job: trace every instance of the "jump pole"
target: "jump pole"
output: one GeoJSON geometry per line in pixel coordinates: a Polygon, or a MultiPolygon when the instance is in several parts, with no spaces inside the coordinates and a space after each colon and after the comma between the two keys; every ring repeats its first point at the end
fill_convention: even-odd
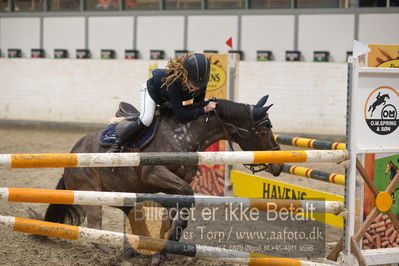
{"type": "Polygon", "coordinates": [[[304,148],[318,149],[321,150],[345,150],[346,148],[346,144],[344,143],[329,141],[320,140],[314,139],[304,138],[288,136],[283,136],[276,134],[275,133],[274,137],[277,143],[285,145],[296,146],[304,148]]]}
{"type": "Polygon", "coordinates": [[[304,167],[301,167],[293,165],[287,164],[283,164],[283,166],[282,171],[292,175],[300,176],[309,178],[314,179],[320,180],[320,181],[332,183],[345,186],[345,175],[334,173],[330,173],[313,169],[304,167]]]}
{"type": "Polygon", "coordinates": [[[110,192],[88,191],[57,190],[45,189],[19,188],[0,188],[0,200],[10,202],[19,202],[40,203],[78,205],[96,205],[119,206],[136,206],[136,204],[142,204],[145,206],[172,207],[185,208],[214,206],[237,207],[256,209],[260,211],[278,211],[282,210],[296,212],[331,213],[338,215],[344,211],[343,203],[338,201],[289,200],[264,199],[246,198],[205,196],[197,195],[190,196],[186,195],[152,194],[138,193],[110,192]]]}
{"type": "Polygon", "coordinates": [[[150,165],[177,165],[175,164],[190,165],[223,164],[249,164],[272,163],[291,163],[314,162],[340,162],[348,159],[348,154],[346,150],[300,150],[296,151],[249,151],[227,152],[189,152],[185,153],[165,152],[131,153],[78,153],[56,154],[4,154],[0,155],[0,168],[42,168],[63,167],[67,168],[76,167],[126,167],[150,165]]]}
{"type": "Polygon", "coordinates": [[[222,261],[229,263],[235,263],[254,266],[267,265],[284,265],[288,266],[301,265],[308,266],[327,265],[311,262],[286,258],[278,258],[260,254],[247,252],[230,250],[216,247],[157,239],[141,236],[82,227],[41,221],[22,218],[9,216],[0,216],[0,228],[8,229],[12,231],[46,236],[74,240],[79,240],[87,242],[103,244],[121,248],[128,246],[140,250],[146,250],[158,252],[162,251],[171,254],[206,259],[222,261]]]}

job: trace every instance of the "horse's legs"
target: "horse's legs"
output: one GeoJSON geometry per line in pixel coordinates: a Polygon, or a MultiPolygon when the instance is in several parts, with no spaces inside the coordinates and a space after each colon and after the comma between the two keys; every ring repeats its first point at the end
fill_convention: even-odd
{"type": "Polygon", "coordinates": [[[158,191],[161,191],[167,193],[185,195],[193,195],[193,192],[189,184],[180,177],[170,171],[167,167],[159,165],[154,166],[147,166],[142,168],[141,182],[152,187],[158,188],[158,191]]]}
{"type": "MultiPolygon", "coordinates": [[[[101,230],[102,228],[102,206],[82,205],[84,206],[81,206],[86,215],[87,219],[87,227],[97,229],[101,230]]],[[[107,254],[112,254],[113,250],[109,247],[107,245],[101,244],[93,244],[103,252],[107,254]]]]}
{"type": "MultiPolygon", "coordinates": [[[[174,194],[187,195],[194,195],[193,191],[189,184],[180,177],[170,171],[166,166],[155,166],[143,167],[143,172],[141,180],[144,184],[150,185],[154,187],[158,187],[162,191],[174,194]]],[[[168,240],[177,241],[180,239],[181,233],[187,226],[187,220],[183,219],[176,219],[172,222],[172,218],[176,215],[181,216],[177,213],[175,213],[170,215],[165,219],[162,220],[162,224],[160,233],[161,237],[166,235],[166,234],[170,228],[169,236],[167,236],[168,240]]],[[[166,253],[160,252],[154,256],[152,261],[152,265],[162,265],[166,258],[166,253]]]]}
{"type": "Polygon", "coordinates": [[[123,210],[126,215],[128,219],[132,234],[136,235],[149,236],[151,235],[148,229],[146,221],[144,211],[144,207],[140,204],[138,204],[134,207],[125,207],[123,210]]]}
{"type": "Polygon", "coordinates": [[[87,219],[87,225],[89,228],[100,229],[101,231],[102,227],[102,218],[101,220],[102,214],[102,206],[98,206],[84,205],[82,207],[86,215],[87,219]]]}
{"type": "MultiPolygon", "coordinates": [[[[167,218],[163,219],[160,232],[160,239],[167,239],[171,241],[179,241],[181,237],[182,232],[187,228],[188,222],[187,220],[189,215],[188,213],[182,213],[178,211],[171,212],[170,208],[168,208],[168,213],[167,218]],[[172,220],[173,217],[176,217],[177,214],[177,219],[172,220]]],[[[162,251],[154,255],[152,259],[152,265],[163,265],[167,257],[167,253],[162,251]]]]}
{"type": "MultiPolygon", "coordinates": [[[[97,191],[102,191],[102,184],[101,179],[97,173],[94,168],[66,168],[64,171],[64,176],[65,188],[71,190],[97,191]]],[[[82,206],[86,214],[87,219],[89,227],[98,229],[102,229],[102,206],[82,206]]]]}
{"type": "MultiPolygon", "coordinates": [[[[189,216],[188,213],[182,213],[178,211],[176,212],[175,212],[170,216],[175,217],[178,215],[178,218],[173,220],[169,225],[170,229],[170,234],[169,232],[168,240],[175,241],[179,241],[181,236],[182,231],[187,228],[188,223],[187,220],[189,216]]],[[[167,220],[165,220],[166,225],[167,225],[168,225],[167,220]]],[[[165,225],[165,230],[166,228],[166,226],[165,225]]]]}
{"type": "MultiPolygon", "coordinates": [[[[160,234],[159,238],[162,239],[167,239],[168,237],[168,235],[167,235],[170,230],[172,226],[172,219],[168,218],[170,217],[165,215],[163,218],[161,225],[160,234]]],[[[169,213],[169,210],[168,211],[169,213]]]]}
{"type": "MultiPolygon", "coordinates": [[[[96,171],[92,168],[66,168],[64,171],[64,180],[66,189],[74,190],[95,191],[101,191],[102,187],[100,179],[96,171]]],[[[102,230],[102,206],[97,206],[83,205],[82,208],[86,215],[87,219],[87,227],[102,230]]],[[[96,244],[94,245],[107,254],[112,254],[112,249],[105,245],[101,244],[96,244]]]]}
{"type": "MultiPolygon", "coordinates": [[[[142,182],[146,184],[158,187],[164,191],[167,192],[179,195],[193,195],[194,193],[190,185],[181,178],[172,172],[164,166],[155,166],[143,168],[142,182]]],[[[187,217],[181,217],[185,219],[175,219],[173,224],[171,220],[176,214],[176,213],[169,215],[164,219],[162,220],[162,224],[160,234],[161,237],[165,236],[166,232],[172,227],[169,234],[168,240],[179,241],[181,232],[187,227],[187,217]]],[[[180,215],[177,216],[180,218],[180,215]]]]}
{"type": "MultiPolygon", "coordinates": [[[[146,222],[144,215],[144,210],[142,206],[138,205],[135,207],[116,207],[123,211],[126,216],[129,223],[124,222],[125,229],[123,233],[130,234],[146,236],[150,236],[150,234],[146,222]],[[131,228],[131,232],[126,230],[127,226],[131,228]]],[[[125,258],[130,258],[139,255],[141,251],[137,250],[133,247],[132,248],[131,244],[126,240],[123,252],[125,258]]],[[[146,254],[148,253],[143,253],[146,254]]]]}

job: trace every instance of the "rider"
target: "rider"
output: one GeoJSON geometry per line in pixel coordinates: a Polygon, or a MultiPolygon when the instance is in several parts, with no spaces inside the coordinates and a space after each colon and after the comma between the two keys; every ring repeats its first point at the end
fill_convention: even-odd
{"type": "Polygon", "coordinates": [[[206,101],[205,98],[207,84],[210,76],[210,61],[203,53],[187,53],[186,55],[169,59],[165,69],[157,69],[152,72],[153,76],[147,82],[143,84],[140,90],[140,109],[141,113],[139,119],[132,122],[120,134],[117,139],[108,152],[119,152],[122,145],[132,138],[136,138],[143,130],[151,125],[157,104],[160,106],[166,102],[170,103],[178,121],[182,123],[186,123],[195,119],[205,113],[215,110],[216,106],[216,102],[212,101],[206,101]]]}

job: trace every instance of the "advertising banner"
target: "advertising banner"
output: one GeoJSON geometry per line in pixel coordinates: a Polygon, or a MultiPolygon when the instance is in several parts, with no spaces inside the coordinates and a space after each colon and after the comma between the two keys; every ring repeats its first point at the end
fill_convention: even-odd
{"type": "MultiPolygon", "coordinates": [[[[268,178],[253,175],[233,170],[231,173],[231,181],[233,184],[233,196],[240,197],[260,198],[271,199],[282,199],[305,200],[314,200],[337,201],[344,202],[344,197],[312,189],[293,185],[283,182],[276,181],[268,178]]],[[[343,221],[342,217],[337,216],[330,214],[314,214],[316,220],[336,227],[343,228],[343,221]]]]}
{"type": "MultiPolygon", "coordinates": [[[[387,214],[387,210],[391,210],[397,218],[399,213],[397,204],[398,196],[397,186],[388,193],[384,192],[392,181],[397,171],[399,155],[399,148],[398,144],[399,136],[398,132],[399,118],[398,114],[399,104],[399,58],[398,54],[399,45],[384,45],[368,44],[370,50],[367,55],[367,67],[361,67],[357,61],[353,60],[353,78],[350,82],[351,87],[349,129],[349,143],[351,158],[358,158],[359,155],[364,154],[364,165],[367,175],[363,174],[363,179],[369,179],[378,192],[377,197],[368,187],[365,182],[364,189],[363,225],[358,224],[358,230],[366,230],[360,243],[362,250],[399,247],[399,234],[392,225],[394,223],[387,214]],[[362,228],[365,224],[370,225],[366,228],[362,228]],[[378,212],[371,211],[376,208],[378,212]],[[385,197],[382,202],[381,197],[385,197]]],[[[347,219],[345,235],[351,236],[356,232],[357,221],[355,216],[357,211],[354,198],[356,194],[355,184],[356,176],[361,173],[353,162],[349,169],[349,183],[347,190],[346,206],[350,214],[347,219]]],[[[352,244],[346,239],[346,248],[352,244]]]]}
{"type": "MultiPolygon", "coordinates": [[[[397,173],[399,168],[399,154],[391,153],[377,153],[375,154],[366,154],[365,166],[370,178],[378,190],[379,191],[385,191],[397,173]]],[[[399,239],[399,235],[392,225],[392,222],[386,214],[380,213],[374,220],[366,232],[363,242],[363,249],[387,248],[390,247],[398,247],[399,239]]],[[[371,190],[365,185],[364,202],[364,217],[368,216],[375,205],[375,200],[371,190]]],[[[390,209],[397,218],[399,218],[399,186],[396,186],[391,194],[392,200],[392,205],[390,209]]]]}
{"type": "Polygon", "coordinates": [[[374,67],[395,68],[399,68],[399,45],[377,44],[369,44],[368,47],[370,48],[370,52],[368,54],[368,61],[367,66],[370,67],[374,67]]]}

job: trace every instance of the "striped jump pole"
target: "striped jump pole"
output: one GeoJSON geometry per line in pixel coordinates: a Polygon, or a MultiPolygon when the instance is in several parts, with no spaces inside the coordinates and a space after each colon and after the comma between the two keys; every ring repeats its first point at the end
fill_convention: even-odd
{"type": "Polygon", "coordinates": [[[283,166],[282,171],[290,174],[293,175],[305,177],[315,179],[322,181],[341,185],[345,185],[345,175],[334,173],[330,173],[303,167],[287,164],[283,164],[283,166]]]}
{"type": "Polygon", "coordinates": [[[119,206],[134,206],[139,203],[152,207],[156,206],[185,208],[214,206],[237,207],[256,209],[260,211],[282,211],[325,213],[332,213],[338,215],[344,211],[343,203],[338,201],[289,200],[263,199],[249,198],[223,197],[196,195],[191,196],[185,195],[152,194],[140,193],[109,192],[89,191],[56,190],[46,189],[18,188],[0,188],[0,200],[4,201],[13,202],[45,203],[54,204],[96,205],[119,206]]]}
{"type": "Polygon", "coordinates": [[[346,145],[347,144],[338,142],[326,141],[314,139],[303,138],[287,136],[283,136],[276,134],[275,133],[274,137],[277,143],[281,144],[286,145],[296,146],[304,148],[309,148],[323,150],[344,150],[346,149],[346,145]]]}
{"type": "Polygon", "coordinates": [[[299,150],[295,151],[245,151],[223,152],[189,152],[185,153],[169,152],[127,153],[79,153],[57,154],[0,154],[0,168],[39,168],[62,167],[122,167],[152,165],[195,165],[218,164],[249,164],[272,163],[290,163],[313,162],[339,162],[349,159],[347,150],[299,150]]]}
{"type": "Polygon", "coordinates": [[[8,216],[0,216],[0,228],[8,229],[13,231],[73,240],[79,240],[87,242],[103,244],[121,248],[126,247],[131,247],[138,250],[146,250],[158,252],[162,251],[171,254],[205,259],[209,259],[233,263],[258,266],[263,265],[284,265],[289,266],[300,265],[304,265],[308,266],[313,265],[326,265],[317,263],[285,258],[278,258],[260,254],[247,252],[230,250],[222,248],[209,246],[157,239],[141,236],[88,228],[70,225],[61,224],[8,216]]]}

